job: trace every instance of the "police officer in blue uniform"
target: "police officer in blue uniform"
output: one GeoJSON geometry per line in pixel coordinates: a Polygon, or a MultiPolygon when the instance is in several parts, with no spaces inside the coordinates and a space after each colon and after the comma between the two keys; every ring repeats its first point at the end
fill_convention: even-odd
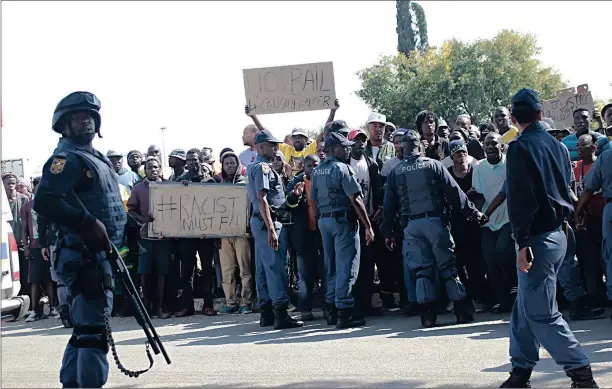
{"type": "Polygon", "coordinates": [[[602,249],[602,254],[606,267],[606,272],[607,276],[606,280],[607,298],[612,301],[612,151],[608,151],[601,154],[597,159],[584,180],[584,190],[579,200],[575,213],[576,225],[583,225],[584,221],[582,213],[592,197],[597,191],[601,190],[606,202],[603,215],[602,236],[603,236],[602,249]]]}
{"type": "Polygon", "coordinates": [[[310,199],[316,203],[319,218],[318,225],[321,235],[324,249],[325,267],[327,277],[326,300],[328,313],[327,320],[329,325],[335,325],[339,329],[365,325],[365,320],[354,309],[354,299],[352,295],[352,288],[356,281],[359,268],[360,248],[359,225],[349,207],[353,207],[355,212],[366,228],[365,236],[369,245],[374,239],[374,233],[362,199],[361,188],[347,162],[350,154],[350,148],[354,142],[348,141],[341,133],[333,131],[324,139],[327,158],[312,172],[310,199]]]}
{"type": "Polygon", "coordinates": [[[110,265],[105,254],[111,251],[110,241],[118,246],[124,242],[124,231],[127,218],[121,198],[116,175],[110,162],[104,155],[92,147],[92,141],[96,134],[100,135],[100,103],[96,96],[88,92],[74,92],[62,99],[57,106],[53,115],[52,128],[64,137],[43,169],[43,175],[34,202],[34,210],[50,221],[61,226],[55,261],[55,267],[58,277],[70,289],[71,303],[70,313],[74,327],[72,336],[65,350],[60,375],[60,381],[64,387],[102,387],[108,379],[109,367],[107,359],[109,348],[106,329],[109,325],[113,299],[113,279],[110,265]]]}
{"type": "Polygon", "coordinates": [[[285,266],[287,259],[287,250],[286,243],[283,239],[279,239],[283,226],[280,221],[279,215],[286,211],[284,188],[282,178],[271,166],[278,150],[278,145],[283,141],[277,140],[268,130],[263,130],[256,135],[254,141],[258,155],[254,162],[247,169],[248,182],[247,189],[253,212],[250,220],[250,224],[255,243],[256,285],[261,310],[260,327],[273,325],[275,329],[294,328],[303,326],[303,322],[294,319],[288,315],[287,310],[289,303],[289,298],[286,292],[288,281],[285,266]]]}
{"type": "Polygon", "coordinates": [[[572,171],[568,150],[546,132],[539,122],[542,118],[542,104],[536,92],[530,89],[521,89],[512,99],[512,119],[522,135],[509,144],[507,155],[507,203],[510,221],[517,248],[518,292],[511,316],[510,333],[510,353],[512,368],[509,379],[504,382],[501,387],[530,387],[529,380],[533,368],[539,360],[539,349],[542,345],[572,380],[572,387],[598,387],[593,378],[589,360],[559,311],[556,302],[557,273],[566,254],[567,242],[564,228],[565,220],[573,209],[569,189],[572,171]]]}
{"type": "Polygon", "coordinates": [[[381,230],[389,247],[395,247],[393,235],[393,222],[398,212],[405,226],[403,235],[404,239],[403,251],[416,282],[417,301],[421,306],[421,321],[424,328],[435,326],[437,317],[435,308],[436,296],[435,276],[437,267],[440,276],[444,282],[449,299],[453,301],[458,324],[474,321],[471,312],[473,307],[457,274],[454,252],[454,244],[449,228],[443,220],[443,214],[448,202],[466,216],[484,222],[486,217],[476,209],[449,173],[440,162],[421,155],[419,133],[409,129],[402,137],[402,145],[404,152],[404,159],[388,176],[383,208],[383,219],[381,230]]]}

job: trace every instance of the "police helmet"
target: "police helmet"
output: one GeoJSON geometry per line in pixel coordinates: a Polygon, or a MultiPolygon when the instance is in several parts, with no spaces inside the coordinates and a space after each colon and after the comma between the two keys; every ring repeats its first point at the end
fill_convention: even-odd
{"type": "Polygon", "coordinates": [[[74,92],[63,98],[57,105],[53,115],[52,128],[56,132],[61,133],[58,125],[62,122],[66,114],[79,111],[84,111],[88,112],[93,116],[96,126],[96,132],[99,134],[101,119],[99,112],[101,104],[97,97],[93,93],[79,91],[78,92],[74,92]]]}

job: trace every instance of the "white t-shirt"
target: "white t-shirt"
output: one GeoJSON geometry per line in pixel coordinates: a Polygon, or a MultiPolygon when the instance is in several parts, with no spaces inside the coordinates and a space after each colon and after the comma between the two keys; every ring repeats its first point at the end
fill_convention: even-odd
{"type": "Polygon", "coordinates": [[[370,192],[370,180],[369,171],[365,156],[359,160],[355,160],[351,156],[350,165],[355,173],[356,180],[360,184],[362,192],[364,204],[368,204],[370,192]]]}
{"type": "Polygon", "coordinates": [[[372,146],[372,158],[376,161],[377,161],[377,157],[380,150],[380,147],[372,146]]]}
{"type": "Polygon", "coordinates": [[[240,161],[243,166],[247,167],[254,162],[257,156],[257,152],[249,148],[240,153],[239,158],[240,161]]]}
{"type": "MultiPolygon", "coordinates": [[[[476,191],[484,196],[485,200],[483,207],[483,212],[488,206],[501,190],[506,179],[506,156],[502,153],[502,158],[500,162],[495,165],[490,164],[486,159],[479,161],[473,167],[472,185],[476,191]]],[[[506,200],[491,214],[489,223],[484,225],[492,230],[496,231],[500,229],[509,222],[509,218],[506,200]]]]}

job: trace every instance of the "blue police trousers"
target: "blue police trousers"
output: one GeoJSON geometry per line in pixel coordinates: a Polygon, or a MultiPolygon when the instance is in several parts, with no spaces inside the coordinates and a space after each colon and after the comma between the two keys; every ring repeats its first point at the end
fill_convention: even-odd
{"type": "Polygon", "coordinates": [[[402,256],[403,262],[404,280],[404,284],[407,296],[408,301],[413,303],[417,303],[416,281],[416,277],[413,276],[413,271],[410,267],[410,264],[408,252],[408,248],[409,244],[407,239],[405,239],[405,232],[402,239],[402,256]]]}
{"type": "Polygon", "coordinates": [[[567,245],[565,235],[560,228],[551,232],[529,238],[528,244],[532,251],[534,259],[528,273],[524,273],[517,269],[518,275],[518,292],[511,316],[510,331],[510,356],[513,367],[519,367],[527,369],[533,368],[539,360],[539,350],[540,344],[546,349],[556,363],[568,371],[589,365],[589,360],[557,308],[556,295],[557,274],[564,258],[567,245]]]}
{"type": "Polygon", "coordinates": [[[563,260],[561,264],[557,275],[559,283],[563,289],[564,295],[567,300],[571,302],[574,302],[587,295],[582,283],[579,263],[576,254],[576,240],[574,230],[568,226],[567,245],[567,249],[563,260]]]}
{"type": "Polygon", "coordinates": [[[278,250],[275,251],[268,243],[268,230],[263,221],[256,217],[250,218],[251,228],[255,243],[255,277],[257,294],[260,307],[271,304],[274,309],[286,309],[289,304],[289,298],[286,291],[288,280],[286,271],[287,251],[285,239],[280,239],[283,227],[281,223],[277,222],[274,223],[278,239],[278,250]]]}
{"type": "MultiPolygon", "coordinates": [[[[84,295],[73,290],[78,277],[82,276],[75,270],[75,266],[81,262],[81,253],[66,247],[62,247],[60,253],[56,269],[58,278],[69,290],[68,296],[72,296],[70,311],[71,318],[74,325],[73,334],[95,339],[102,344],[106,344],[106,338],[103,332],[98,334],[84,335],[80,334],[81,329],[96,327],[101,329],[105,328],[104,313],[105,306],[112,312],[113,302],[113,294],[112,290],[106,290],[104,296],[96,299],[87,299],[84,295]]],[[[78,347],[68,344],[64,353],[60,375],[60,381],[64,387],[79,387],[100,388],[106,384],[109,372],[109,366],[106,353],[99,348],[78,347]]],[[[104,274],[112,274],[110,264],[99,254],[97,258],[104,270],[104,274]]],[[[98,280],[87,280],[92,283],[98,280]]]]}
{"type": "Polygon", "coordinates": [[[330,304],[334,303],[338,309],[349,309],[354,307],[354,298],[352,294],[352,289],[357,279],[360,261],[360,248],[359,227],[350,222],[345,218],[320,218],[318,224],[322,239],[325,264],[326,280],[326,303],[330,304]]]}
{"type": "Polygon", "coordinates": [[[415,273],[417,302],[423,304],[435,302],[437,298],[436,287],[436,268],[444,283],[449,300],[458,301],[466,298],[466,291],[458,276],[455,262],[454,243],[449,230],[443,223],[440,217],[432,217],[413,220],[409,221],[404,231],[404,239],[407,249],[408,267],[415,273]]]}
{"type": "Polygon", "coordinates": [[[606,270],[607,298],[612,301],[612,203],[607,203],[604,209],[602,227],[602,234],[603,238],[602,247],[602,256],[605,262],[606,270]]]}

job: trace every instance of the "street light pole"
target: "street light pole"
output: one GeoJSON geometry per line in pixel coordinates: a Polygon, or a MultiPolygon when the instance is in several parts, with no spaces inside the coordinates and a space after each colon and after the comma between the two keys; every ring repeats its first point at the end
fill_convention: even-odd
{"type": "Polygon", "coordinates": [[[163,157],[162,161],[162,166],[165,166],[167,162],[165,144],[165,133],[166,127],[161,126],[160,129],[162,133],[162,151],[163,157]]]}

